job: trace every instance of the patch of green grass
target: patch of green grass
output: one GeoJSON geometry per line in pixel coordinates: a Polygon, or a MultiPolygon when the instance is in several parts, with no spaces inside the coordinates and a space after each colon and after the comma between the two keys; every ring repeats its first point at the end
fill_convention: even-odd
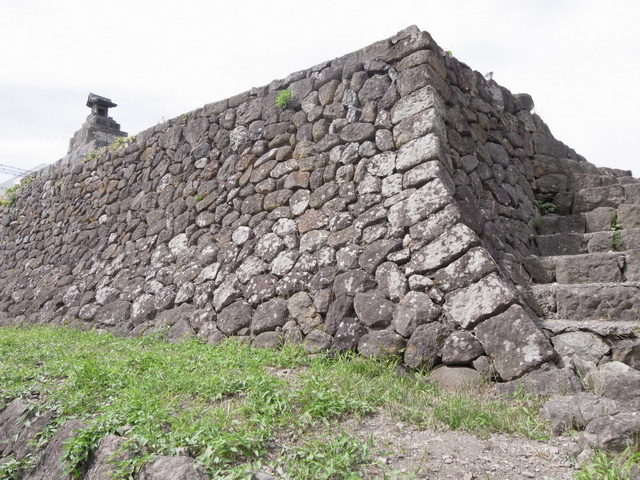
{"type": "Polygon", "coordinates": [[[622,229],[622,227],[619,222],[617,213],[618,212],[614,213],[611,219],[610,226],[612,231],[618,231],[622,229]]]}
{"type": "Polygon", "coordinates": [[[300,478],[325,480],[337,478],[348,480],[366,478],[357,470],[359,466],[370,463],[373,450],[373,441],[363,442],[356,440],[349,434],[343,431],[338,435],[326,435],[319,439],[305,441],[303,445],[285,449],[284,463],[287,467],[288,478],[300,478]]]}
{"type": "Polygon", "coordinates": [[[638,464],[640,460],[640,453],[636,452],[631,448],[627,448],[622,454],[615,455],[599,450],[595,452],[591,459],[583,464],[579,472],[575,476],[576,480],[630,480],[630,471],[633,466],[638,464]]]}
{"type": "Polygon", "coordinates": [[[293,101],[295,96],[293,92],[290,89],[280,90],[275,101],[277,106],[284,109],[291,105],[293,101]]]}
{"type": "MultiPolygon", "coordinates": [[[[214,347],[195,340],[173,345],[157,337],[126,339],[103,333],[44,327],[0,328],[0,409],[17,396],[30,400],[35,409],[56,411],[56,422],[43,437],[43,441],[69,419],[78,418],[88,425],[66,446],[65,460],[69,473],[79,474],[104,435],[115,434],[125,438],[124,447],[136,453],[134,458],[118,463],[117,478],[130,478],[148,461],[158,455],[188,454],[200,461],[214,478],[246,478],[246,468],[253,465],[284,469],[289,479],[362,478],[378,453],[370,443],[351,439],[346,433],[326,435],[341,430],[340,422],[381,411],[400,421],[424,426],[459,429],[482,435],[496,431],[521,433],[538,438],[545,426],[533,416],[537,406],[528,398],[494,400],[470,394],[449,394],[440,392],[420,375],[402,379],[395,374],[395,362],[365,359],[351,355],[308,357],[301,346],[288,346],[279,351],[259,349],[231,340],[214,347]]],[[[386,466],[374,467],[383,472],[386,466]]]]}

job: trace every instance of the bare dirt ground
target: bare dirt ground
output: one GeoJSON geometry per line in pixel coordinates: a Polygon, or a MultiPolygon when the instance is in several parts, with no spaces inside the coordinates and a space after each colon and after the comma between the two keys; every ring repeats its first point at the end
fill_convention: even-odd
{"type": "MultiPolygon", "coordinates": [[[[376,460],[387,465],[390,470],[397,472],[397,478],[415,478],[433,480],[455,479],[460,480],[517,480],[521,479],[558,480],[573,479],[577,471],[571,457],[575,455],[576,443],[567,437],[555,437],[545,441],[531,440],[523,437],[497,434],[484,438],[458,431],[422,429],[395,422],[383,415],[377,415],[358,420],[349,420],[343,424],[344,429],[363,440],[373,437],[376,446],[387,453],[376,460]]],[[[371,478],[380,478],[374,471],[371,478]]]]}

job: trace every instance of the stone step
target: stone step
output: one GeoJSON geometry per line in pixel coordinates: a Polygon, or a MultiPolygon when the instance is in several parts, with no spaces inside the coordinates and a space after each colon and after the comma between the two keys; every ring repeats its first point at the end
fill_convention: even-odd
{"type": "Polygon", "coordinates": [[[556,282],[560,284],[601,283],[611,283],[629,281],[640,281],[640,250],[635,249],[622,252],[605,252],[576,255],[567,255],[544,257],[530,257],[525,260],[524,266],[535,282],[539,284],[556,282]]]}
{"type": "Polygon", "coordinates": [[[533,307],[547,320],[565,319],[569,320],[640,321],[640,282],[624,282],[622,283],[560,284],[555,283],[551,284],[535,285],[531,286],[531,292],[536,303],[533,307]]]}
{"type": "Polygon", "coordinates": [[[615,184],[603,186],[597,186],[578,189],[574,194],[572,212],[575,214],[588,212],[600,207],[607,207],[618,208],[619,205],[626,204],[640,205],[640,183],[628,183],[624,184],[615,184]]]}
{"type": "Polygon", "coordinates": [[[544,319],[539,322],[538,326],[550,331],[555,335],[572,332],[581,331],[591,332],[603,337],[621,337],[640,336],[640,322],[636,321],[624,321],[582,320],[582,321],[562,319],[544,319]]]}
{"type": "Polygon", "coordinates": [[[638,179],[632,177],[632,172],[627,170],[621,170],[604,167],[600,167],[595,171],[584,173],[575,174],[571,177],[571,181],[575,189],[583,189],[607,186],[619,184],[630,184],[637,183],[638,179]]]}
{"type": "Polygon", "coordinates": [[[559,233],[548,235],[538,235],[533,237],[540,256],[578,255],[588,253],[622,251],[640,248],[640,228],[632,228],[615,231],[605,231],[589,233],[559,233]]]}
{"type": "Polygon", "coordinates": [[[598,207],[588,212],[569,215],[561,215],[553,213],[547,214],[538,218],[536,222],[536,230],[539,235],[548,235],[562,233],[591,233],[596,232],[611,231],[613,225],[617,225],[622,229],[640,228],[640,205],[624,203],[615,208],[611,207],[598,207]]]}
{"type": "Polygon", "coordinates": [[[538,235],[547,235],[559,233],[586,233],[586,221],[585,214],[567,215],[547,214],[540,217],[536,228],[538,235]]]}

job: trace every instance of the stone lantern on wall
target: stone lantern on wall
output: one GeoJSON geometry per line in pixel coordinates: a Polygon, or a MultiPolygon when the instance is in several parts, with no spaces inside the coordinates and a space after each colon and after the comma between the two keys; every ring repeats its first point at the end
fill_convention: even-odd
{"type": "Polygon", "coordinates": [[[120,125],[108,116],[109,108],[113,108],[117,106],[111,99],[98,95],[90,93],[86,105],[91,109],[91,113],[87,118],[81,129],[76,132],[71,140],[67,155],[70,155],[80,150],[86,150],[98,148],[105,146],[113,142],[118,137],[126,137],[127,133],[120,130],[120,125]]]}

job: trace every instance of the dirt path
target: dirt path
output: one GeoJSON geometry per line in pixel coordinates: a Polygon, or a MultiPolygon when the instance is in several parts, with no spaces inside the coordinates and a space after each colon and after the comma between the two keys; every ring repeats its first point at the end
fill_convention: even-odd
{"type": "Polygon", "coordinates": [[[388,453],[378,459],[387,464],[391,470],[402,472],[401,478],[419,478],[433,480],[455,479],[460,480],[515,480],[520,479],[559,480],[572,479],[577,471],[570,457],[576,445],[568,437],[556,437],[544,442],[497,433],[485,439],[464,432],[421,429],[392,421],[381,414],[360,420],[350,420],[343,425],[345,429],[363,440],[373,437],[375,445],[388,453]]]}

